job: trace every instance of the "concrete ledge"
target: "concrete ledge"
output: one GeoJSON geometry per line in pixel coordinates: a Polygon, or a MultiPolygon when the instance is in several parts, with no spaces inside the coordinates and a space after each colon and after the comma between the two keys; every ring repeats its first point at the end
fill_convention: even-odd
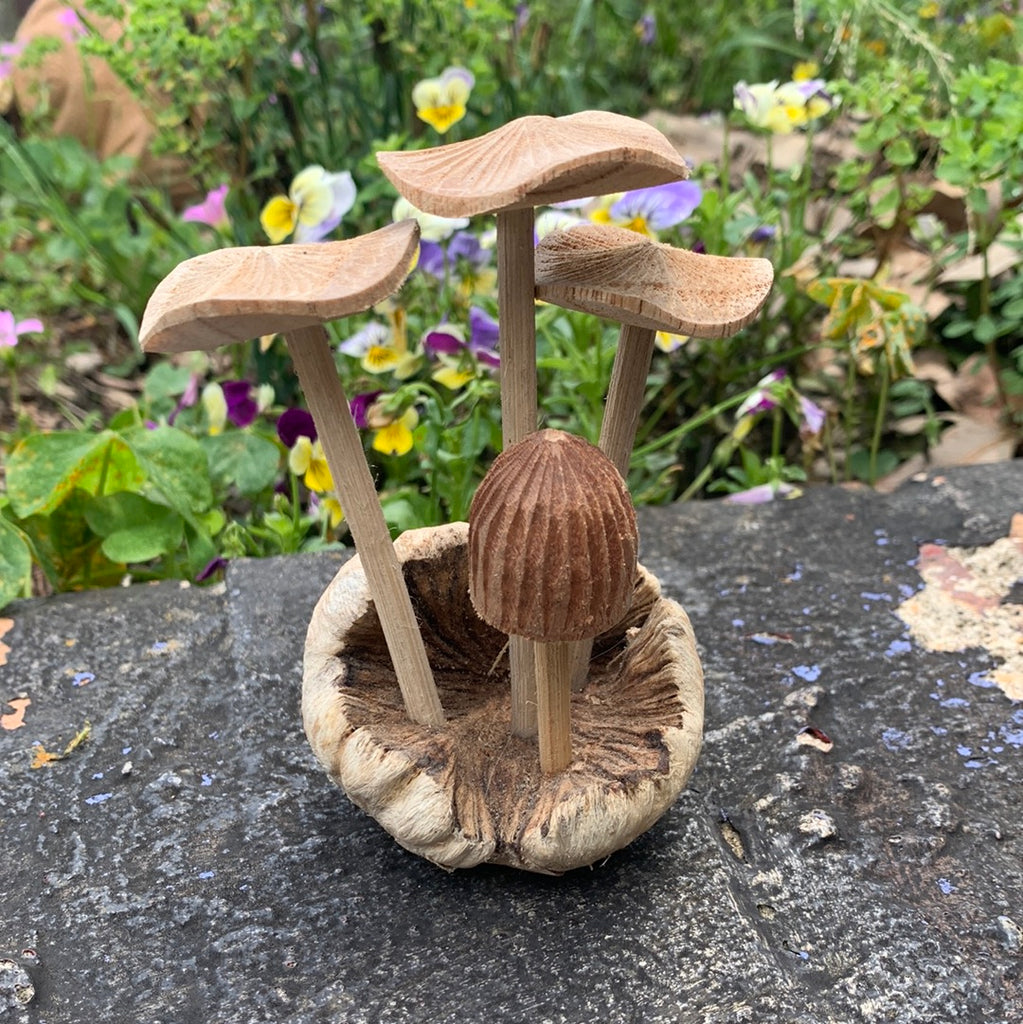
{"type": "MultiPolygon", "coordinates": [[[[921,587],[918,553],[925,542],[972,548],[1005,538],[1013,513],[1023,512],[1023,461],[933,475],[886,497],[822,488],[797,501],[754,507],[706,503],[641,511],[642,560],[693,618],[707,677],[707,733],[701,761],[687,791],[655,828],[602,866],[553,879],[488,868],[449,875],[404,852],[328,783],[308,749],[299,721],[300,657],[308,615],[341,560],[333,554],[237,563],[219,588],[186,588],[170,583],[18,603],[9,610],[0,688],[5,727],[0,734],[0,1018],[36,1022],[404,1022],[679,1022],[1012,1022],[1023,1008],[1023,842],[1019,833],[1023,707],[990,681],[998,659],[980,648],[936,653],[916,643],[896,610],[921,587]],[[41,749],[60,755],[88,721],[91,732],[66,757],[32,769],[41,749]]],[[[1004,600],[1020,603],[1019,583],[1004,600]]]]}

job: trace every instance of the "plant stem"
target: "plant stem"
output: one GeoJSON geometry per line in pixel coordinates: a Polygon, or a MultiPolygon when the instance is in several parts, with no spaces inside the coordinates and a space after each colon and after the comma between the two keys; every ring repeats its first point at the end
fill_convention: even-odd
{"type": "Polygon", "coordinates": [[[870,448],[868,476],[870,485],[875,486],[877,479],[877,461],[887,408],[890,372],[887,359],[881,358],[879,367],[880,385],[878,402],[870,448]]]}

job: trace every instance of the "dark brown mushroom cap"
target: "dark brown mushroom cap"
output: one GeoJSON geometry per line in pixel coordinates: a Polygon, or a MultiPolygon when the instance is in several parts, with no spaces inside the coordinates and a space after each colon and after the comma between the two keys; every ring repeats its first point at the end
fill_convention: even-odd
{"type": "Polygon", "coordinates": [[[619,472],[600,450],[577,436],[551,429],[534,432],[499,455],[477,490],[469,514],[469,565],[471,601],[482,619],[505,633],[545,642],[589,639],[615,625],[628,612],[634,589],[638,541],[635,515],[629,494],[619,472]]]}
{"type": "Polygon", "coordinates": [[[557,118],[535,115],[519,118],[475,139],[417,151],[377,153],[379,167],[404,197],[426,213],[446,217],[460,217],[535,206],[651,186],[688,178],[688,166],[665,136],[643,121],[604,111],[588,111],[557,118]]]}
{"type": "Polygon", "coordinates": [[[211,349],[273,333],[286,333],[363,311],[396,291],[410,271],[418,243],[419,229],[415,221],[407,220],[350,240],[299,245],[235,247],[218,250],[189,259],[178,265],[157,287],[147,305],[140,330],[140,342],[144,350],[169,352],[211,349]]]}
{"type": "Polygon", "coordinates": [[[583,224],[552,233],[541,240],[535,251],[537,297],[557,305],[586,312],[623,324],[697,337],[727,337],[753,321],[765,302],[773,282],[773,265],[764,258],[725,257],[698,253],[656,242],[629,230],[607,225],[583,224]]]}

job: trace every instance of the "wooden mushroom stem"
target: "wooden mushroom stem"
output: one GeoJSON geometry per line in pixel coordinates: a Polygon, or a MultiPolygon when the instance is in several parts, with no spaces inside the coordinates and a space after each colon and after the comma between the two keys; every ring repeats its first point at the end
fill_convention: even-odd
{"type": "Polygon", "coordinates": [[[577,644],[569,642],[538,642],[534,643],[537,696],[539,757],[542,770],[546,773],[555,773],[567,768],[572,759],[570,708],[572,657],[577,644]]]}
{"type": "Polygon", "coordinates": [[[293,330],[285,335],[292,360],[319,434],[338,496],[358,552],[395,670],[406,711],[412,721],[422,725],[437,727],[444,724],[444,715],[414,611],[371,476],[358,430],[351,416],[348,401],[339,380],[325,329],[319,325],[293,330]]]}
{"type": "MultiPolygon", "coordinates": [[[[627,324],[622,324],[610,381],[598,446],[613,464],[623,479],[627,482],[631,454],[637,430],[654,349],[656,333],[652,328],[627,324]]],[[[593,639],[585,639],[571,644],[570,659],[572,689],[581,690],[586,683],[593,646],[593,639]]]]}
{"type": "MultiPolygon", "coordinates": [[[[497,213],[497,236],[499,321],[501,325],[501,389],[503,446],[507,448],[535,430],[537,425],[537,391],[535,325],[534,216],[532,207],[503,211],[497,213]]],[[[512,636],[508,638],[511,688],[511,730],[514,736],[529,737],[537,735],[537,688],[535,670],[534,642],[522,637],[512,636]]]]}

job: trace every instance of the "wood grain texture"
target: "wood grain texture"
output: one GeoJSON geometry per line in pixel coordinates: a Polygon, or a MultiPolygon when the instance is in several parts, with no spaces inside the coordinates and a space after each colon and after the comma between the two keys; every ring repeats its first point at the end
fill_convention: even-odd
{"type": "Polygon", "coordinates": [[[303,245],[257,246],[220,249],[182,262],[158,285],[147,305],[140,330],[140,343],[145,351],[171,352],[210,349],[274,333],[284,333],[361,312],[396,291],[411,269],[420,233],[415,221],[407,220],[354,239],[303,245]]]}
{"type": "Polygon", "coordinates": [[[596,315],[620,323],[689,336],[711,338],[726,337],[752,322],[761,310],[773,284],[773,266],[764,258],[728,257],[700,254],[653,241],[628,230],[608,225],[586,224],[551,233],[539,242],[535,255],[537,297],[547,302],[596,315]]]}
{"type": "Polygon", "coordinates": [[[536,115],[519,118],[478,138],[418,151],[377,153],[379,166],[403,196],[425,212],[446,217],[461,217],[540,205],[656,185],[688,178],[689,168],[667,138],[649,124],[606,111],[587,111],[558,118],[536,115]]]}
{"type": "Polygon", "coordinates": [[[416,609],[448,718],[442,730],[417,727],[404,714],[387,650],[358,559],[349,560],[323,594],[310,621],[305,651],[302,717],[312,748],[332,779],[405,848],[450,870],[490,862],[551,874],[598,862],[649,828],[674,802],[693,770],[700,749],[704,706],[702,674],[691,624],[680,606],[662,596],[656,580],[639,566],[629,613],[596,639],[594,663],[585,691],[571,694],[573,756],[566,771],[553,775],[542,773],[535,742],[511,735],[506,637],[476,617],[468,598],[467,525],[462,523],[404,533],[395,544],[416,609]]]}
{"type": "Polygon", "coordinates": [[[575,640],[596,635],[624,616],[632,596],[638,538],[632,503],[623,479],[599,449],[580,438],[559,430],[539,430],[500,454],[477,489],[469,513],[470,597],[480,617],[505,633],[545,642],[575,640]]]}

